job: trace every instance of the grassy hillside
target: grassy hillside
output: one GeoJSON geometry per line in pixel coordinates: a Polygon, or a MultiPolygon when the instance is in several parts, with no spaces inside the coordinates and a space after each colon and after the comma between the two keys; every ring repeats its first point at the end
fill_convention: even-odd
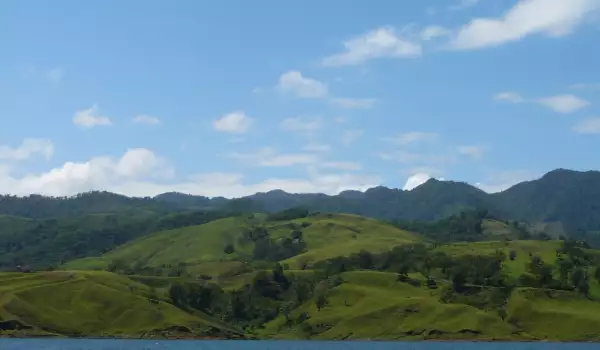
{"type": "Polygon", "coordinates": [[[397,282],[396,274],[370,271],[355,271],[341,274],[344,283],[328,292],[328,304],[319,311],[312,300],[304,304],[294,312],[291,318],[296,319],[303,314],[308,315],[307,321],[294,325],[286,325],[283,315],[268,323],[261,333],[264,337],[283,338],[345,339],[375,339],[406,340],[415,339],[505,339],[514,338],[515,328],[501,320],[498,316],[467,305],[443,304],[439,302],[438,292],[397,282]]]}
{"type": "Polygon", "coordinates": [[[26,334],[56,334],[73,336],[80,335],[142,337],[162,335],[169,331],[174,334],[183,334],[187,336],[234,335],[236,331],[200,313],[192,314],[186,313],[167,302],[164,295],[158,294],[148,286],[119,275],[106,272],[75,272],[63,271],[25,274],[9,273],[0,274],[0,321],[5,331],[26,334]]]}
{"type": "Polygon", "coordinates": [[[116,261],[128,267],[142,266],[159,272],[166,273],[174,268],[181,268],[193,275],[218,275],[231,274],[241,270],[245,263],[253,260],[253,255],[256,245],[251,239],[244,239],[244,234],[257,227],[263,228],[274,241],[279,242],[290,237],[291,232],[300,231],[305,245],[304,251],[284,261],[293,267],[301,264],[308,264],[338,256],[346,256],[364,249],[376,252],[386,250],[393,246],[420,241],[420,237],[379,221],[358,216],[343,214],[319,214],[314,216],[290,220],[271,221],[260,215],[231,217],[210,222],[206,224],[159,232],[141,238],[123,245],[101,257],[80,259],[67,263],[63,268],[87,270],[108,269],[110,264],[116,261]],[[226,245],[231,245],[234,251],[228,254],[225,250],[226,245]]]}

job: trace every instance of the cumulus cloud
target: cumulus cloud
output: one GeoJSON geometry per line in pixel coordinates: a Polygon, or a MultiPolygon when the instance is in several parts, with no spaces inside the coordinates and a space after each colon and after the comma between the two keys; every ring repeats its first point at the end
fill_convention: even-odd
{"type": "Polygon", "coordinates": [[[551,109],[556,112],[564,114],[568,114],[573,113],[591,104],[587,101],[574,95],[568,94],[563,95],[559,95],[541,98],[537,99],[536,102],[543,106],[551,109]]]}
{"type": "Polygon", "coordinates": [[[423,184],[428,181],[431,177],[429,174],[425,173],[417,173],[412,175],[411,175],[407,180],[403,187],[403,190],[411,190],[423,184]]]}
{"type": "Polygon", "coordinates": [[[402,133],[397,135],[393,137],[384,138],[384,140],[391,142],[398,145],[405,146],[411,144],[426,142],[432,142],[436,141],[439,137],[439,135],[435,133],[427,132],[412,131],[410,132],[402,133]]]}
{"type": "Polygon", "coordinates": [[[293,94],[295,96],[301,98],[325,98],[328,94],[328,89],[327,85],[315,79],[305,77],[298,71],[289,71],[280,76],[277,87],[280,91],[293,94]]]}
{"type": "Polygon", "coordinates": [[[502,92],[493,96],[493,100],[498,101],[514,103],[520,103],[524,102],[524,100],[518,93],[514,92],[502,92]]]}
{"type": "Polygon", "coordinates": [[[421,55],[422,49],[420,44],[403,37],[392,27],[382,27],[348,40],[343,43],[345,51],[331,56],[325,57],[322,61],[323,66],[344,66],[361,64],[369,60],[388,57],[392,58],[413,57],[421,55]]]}
{"type": "Polygon", "coordinates": [[[242,111],[236,111],[228,114],[224,115],[213,122],[213,126],[215,130],[222,132],[238,134],[246,133],[249,130],[253,123],[253,119],[249,117],[242,111]]]}
{"type": "Polygon", "coordinates": [[[98,126],[108,126],[113,125],[109,117],[99,115],[99,107],[95,104],[93,106],[87,109],[81,110],[76,112],[72,118],[72,122],[76,125],[82,128],[87,129],[92,128],[98,126]]]}
{"type": "Polygon", "coordinates": [[[431,26],[425,27],[421,32],[421,39],[425,41],[428,41],[436,38],[448,36],[452,33],[449,29],[437,25],[433,25],[431,26]]]}
{"type": "Polygon", "coordinates": [[[600,117],[593,117],[586,119],[582,120],[575,125],[574,124],[573,131],[575,132],[583,134],[600,134],[600,117]]]}
{"type": "Polygon", "coordinates": [[[510,42],[520,40],[531,35],[542,34],[552,37],[558,37],[570,34],[594,11],[598,10],[600,4],[598,0],[521,0],[499,18],[477,18],[460,28],[450,42],[450,48],[460,50],[466,50],[497,46],[510,42]]]}
{"type": "Polygon", "coordinates": [[[16,147],[12,147],[7,145],[0,145],[0,160],[26,160],[38,154],[44,156],[47,160],[54,154],[54,145],[50,140],[33,138],[27,138],[22,141],[20,145],[16,147]]]}
{"type": "Polygon", "coordinates": [[[156,125],[160,124],[160,119],[154,116],[152,116],[141,114],[143,115],[137,115],[137,116],[133,118],[133,122],[138,124],[151,125],[156,125]]]}
{"type": "Polygon", "coordinates": [[[40,174],[28,174],[20,178],[13,177],[8,173],[1,174],[0,185],[0,192],[21,195],[33,193],[56,196],[72,195],[81,192],[97,189],[111,189],[120,184],[129,181],[163,177],[172,173],[166,162],[149,150],[140,148],[127,150],[118,160],[111,157],[96,157],[84,162],[67,162],[61,166],[40,174]]]}
{"type": "Polygon", "coordinates": [[[280,189],[294,193],[319,193],[336,194],[345,190],[364,190],[380,184],[380,180],[377,176],[313,171],[304,177],[272,178],[253,183],[246,182],[243,175],[238,173],[201,173],[173,181],[174,171],[165,160],[146,148],[129,149],[119,158],[105,156],[95,157],[85,162],[68,162],[59,167],[37,174],[29,174],[18,177],[11,174],[11,168],[4,166],[0,167],[0,193],[23,195],[34,193],[55,196],[68,196],[92,190],[106,190],[130,196],[151,196],[171,191],[208,196],[240,197],[258,192],[264,192],[275,189],[280,189]]]}

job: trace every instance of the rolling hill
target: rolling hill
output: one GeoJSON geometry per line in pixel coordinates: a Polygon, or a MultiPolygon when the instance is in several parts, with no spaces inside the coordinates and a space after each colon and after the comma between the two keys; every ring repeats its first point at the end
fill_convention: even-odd
{"type": "Polygon", "coordinates": [[[66,264],[65,269],[107,269],[111,263],[117,261],[124,266],[136,270],[135,265],[166,274],[174,268],[182,268],[195,275],[213,275],[230,274],[243,271],[243,267],[253,261],[257,243],[245,238],[244,234],[258,228],[263,229],[274,242],[293,241],[292,232],[300,232],[305,246],[305,250],[280,260],[296,268],[299,264],[308,265],[337,256],[346,256],[364,249],[375,252],[386,250],[391,246],[413,243],[423,240],[419,236],[399,229],[391,225],[376,220],[348,214],[319,214],[299,219],[276,221],[268,220],[266,216],[258,214],[231,217],[217,220],[201,225],[157,232],[125,244],[97,258],[91,257],[73,261],[66,264]],[[228,253],[224,250],[227,245],[232,245],[233,251],[228,253]]]}
{"type": "Polygon", "coordinates": [[[189,337],[234,336],[239,335],[239,331],[198,312],[194,314],[187,313],[171,305],[164,295],[159,295],[149,287],[122,276],[106,272],[83,272],[58,271],[25,274],[9,273],[0,274],[0,327],[2,335],[13,334],[18,336],[43,335],[134,337],[147,337],[173,335],[183,335],[189,337]]]}

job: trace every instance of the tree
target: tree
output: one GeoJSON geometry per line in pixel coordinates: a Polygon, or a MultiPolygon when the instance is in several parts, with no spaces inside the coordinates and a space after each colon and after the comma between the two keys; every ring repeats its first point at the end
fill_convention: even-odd
{"type": "Polygon", "coordinates": [[[226,254],[231,254],[235,252],[235,248],[234,248],[233,244],[229,243],[225,245],[224,252],[226,254]]]}
{"type": "Polygon", "coordinates": [[[358,255],[360,269],[372,269],[373,267],[373,256],[370,252],[363,250],[361,250],[358,255]]]}
{"type": "Polygon", "coordinates": [[[464,271],[460,270],[453,275],[452,282],[452,289],[456,292],[460,292],[463,290],[466,283],[466,275],[464,271]]]}
{"type": "Polygon", "coordinates": [[[327,281],[323,281],[319,283],[315,289],[314,297],[315,299],[315,304],[317,308],[318,312],[319,311],[328,303],[327,295],[328,289],[327,281]]]}
{"type": "Polygon", "coordinates": [[[187,292],[184,286],[178,283],[174,283],[170,288],[169,291],[169,295],[174,305],[180,307],[186,305],[187,301],[187,292]]]}

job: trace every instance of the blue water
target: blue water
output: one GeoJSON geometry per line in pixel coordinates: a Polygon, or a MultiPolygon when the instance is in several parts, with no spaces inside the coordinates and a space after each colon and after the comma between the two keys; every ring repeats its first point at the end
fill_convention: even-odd
{"type": "Polygon", "coordinates": [[[411,343],[393,342],[314,342],[306,341],[302,342],[294,341],[149,341],[127,340],[75,340],[53,339],[49,340],[27,339],[0,339],[0,350],[135,350],[159,350],[166,349],[189,350],[235,350],[239,349],[260,350],[321,350],[361,350],[365,349],[374,350],[474,350],[478,349],[495,350],[503,349],[522,350],[584,350],[599,349],[598,344],[582,343],[487,343],[449,342],[445,343],[437,342],[415,342],[411,343]]]}

